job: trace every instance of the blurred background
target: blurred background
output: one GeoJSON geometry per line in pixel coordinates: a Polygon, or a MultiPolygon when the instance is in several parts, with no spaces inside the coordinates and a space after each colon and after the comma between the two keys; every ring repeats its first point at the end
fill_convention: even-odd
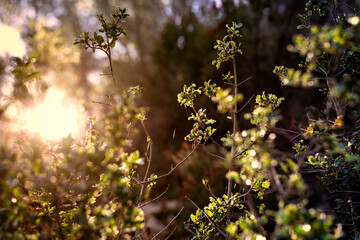
{"type": "MultiPolygon", "coordinates": [[[[192,83],[199,85],[210,79],[216,83],[222,83],[222,75],[230,70],[230,66],[223,65],[218,72],[211,62],[217,57],[213,45],[225,35],[225,26],[233,21],[243,23],[241,40],[243,54],[238,59],[238,75],[240,80],[252,77],[239,88],[244,97],[244,104],[249,101],[239,117],[239,129],[250,129],[250,123],[243,119],[243,114],[252,110],[255,95],[264,91],[286,98],[281,110],[283,117],[279,124],[286,129],[296,129],[306,122],[305,108],[320,101],[317,89],[301,89],[282,87],[276,75],[272,73],[275,66],[297,67],[298,55],[289,53],[286,49],[291,42],[300,22],[297,17],[305,9],[305,1],[288,0],[116,0],[0,0],[0,111],[6,120],[0,128],[3,143],[12,144],[16,135],[28,128],[46,138],[55,139],[71,133],[81,139],[87,126],[87,118],[95,115],[100,119],[106,108],[94,102],[106,102],[105,94],[113,92],[112,83],[106,73],[110,71],[106,55],[100,52],[85,51],[72,43],[84,30],[92,32],[100,27],[96,15],[102,11],[108,19],[117,6],[129,8],[130,16],[124,25],[127,37],[121,39],[113,52],[114,69],[117,85],[120,89],[140,85],[145,88],[139,104],[149,109],[146,124],[154,143],[154,162],[151,171],[159,175],[167,171],[192,147],[183,141],[192,125],[187,122],[187,112],[178,104],[176,95],[182,90],[184,84],[188,85],[192,83]],[[13,79],[11,56],[24,57],[35,64],[38,79],[32,87],[14,97],[9,95],[13,79]],[[49,121],[55,123],[44,132],[40,132],[49,121]],[[54,100],[57,105],[37,105],[54,100]],[[61,111],[63,119],[55,115],[61,111]],[[61,132],[48,133],[59,128],[61,132]],[[65,122],[67,128],[60,128],[65,122]],[[37,119],[40,115],[44,122],[37,119]]],[[[153,195],[158,195],[170,184],[165,199],[179,198],[187,204],[185,196],[195,199],[200,206],[208,201],[208,193],[201,185],[201,178],[209,178],[215,194],[223,192],[225,170],[222,163],[200,150],[192,160],[176,171],[171,179],[166,179],[154,188],[153,195]]],[[[206,99],[199,99],[199,106],[207,107],[210,117],[217,120],[215,139],[228,130],[231,123],[225,116],[219,116],[215,105],[206,99]]],[[[134,139],[134,147],[146,152],[146,135],[140,132],[134,139]]],[[[158,211],[157,224],[165,224],[172,216],[158,211]]],[[[292,148],[288,141],[279,144],[279,148],[292,148]]],[[[329,19],[318,18],[319,24],[325,24],[329,19]]],[[[184,211],[183,221],[190,213],[184,211]]],[[[178,229],[178,235],[183,235],[183,229],[178,229]]]]}

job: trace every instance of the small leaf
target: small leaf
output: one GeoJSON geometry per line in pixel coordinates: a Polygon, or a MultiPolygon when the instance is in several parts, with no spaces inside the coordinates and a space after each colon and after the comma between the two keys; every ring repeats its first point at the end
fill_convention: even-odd
{"type": "Polygon", "coordinates": [[[213,215],[212,211],[205,209],[207,210],[204,210],[207,215],[211,218],[213,215]]]}
{"type": "Polygon", "coordinates": [[[270,184],[269,180],[267,180],[262,183],[262,187],[265,189],[268,189],[270,185],[270,184]]]}
{"type": "Polygon", "coordinates": [[[216,67],[218,70],[220,68],[221,62],[217,62],[216,67]]]}
{"type": "Polygon", "coordinates": [[[195,215],[191,214],[190,217],[191,220],[195,223],[197,223],[197,219],[195,215]]]}

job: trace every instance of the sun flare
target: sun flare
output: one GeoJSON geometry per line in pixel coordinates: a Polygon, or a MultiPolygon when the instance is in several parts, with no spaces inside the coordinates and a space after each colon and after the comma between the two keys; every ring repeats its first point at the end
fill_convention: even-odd
{"type": "Polygon", "coordinates": [[[25,44],[22,39],[21,40],[20,34],[16,29],[9,26],[4,25],[0,23],[0,36],[2,36],[0,39],[0,56],[3,57],[7,55],[5,54],[8,54],[12,56],[23,57],[26,51],[25,48],[25,44]]]}
{"type": "Polygon", "coordinates": [[[43,139],[52,140],[57,140],[70,134],[74,137],[78,135],[81,128],[82,117],[79,108],[76,108],[75,104],[68,103],[66,100],[66,95],[62,92],[53,88],[48,91],[43,101],[33,108],[26,111],[20,117],[22,121],[25,125],[26,129],[30,132],[39,134],[43,139]]]}

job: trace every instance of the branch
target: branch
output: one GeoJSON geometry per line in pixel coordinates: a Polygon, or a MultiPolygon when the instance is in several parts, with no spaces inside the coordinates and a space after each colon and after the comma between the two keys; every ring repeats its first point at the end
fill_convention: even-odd
{"type": "Polygon", "coordinates": [[[156,201],[157,200],[163,196],[167,191],[169,189],[170,183],[165,190],[158,196],[151,200],[147,201],[147,202],[140,205],[137,207],[141,208],[151,203],[152,202],[156,201]]]}
{"type": "Polygon", "coordinates": [[[153,240],[158,236],[169,227],[174,220],[178,217],[184,208],[183,206],[173,219],[169,222],[167,226],[164,227],[166,228],[164,228],[155,235],[154,236],[152,239],[153,240]]]}
{"type": "MultiPolygon", "coordinates": [[[[234,137],[237,130],[237,107],[237,103],[235,103],[232,115],[233,126],[232,133],[234,137]]],[[[233,63],[234,81],[234,99],[238,98],[237,97],[238,92],[237,85],[237,79],[236,62],[234,58],[232,62],[233,63]]],[[[229,162],[229,165],[228,172],[230,172],[232,171],[233,159],[235,155],[236,148],[233,142],[231,149],[231,158],[229,162]]],[[[230,198],[231,196],[233,186],[232,185],[232,179],[230,178],[229,177],[228,182],[227,197],[230,198]]],[[[230,219],[231,211],[230,209],[227,215],[227,223],[229,223],[230,219]]]]}
{"type": "Polygon", "coordinates": [[[249,99],[237,112],[238,113],[242,111],[250,102],[254,96],[253,94],[249,99]]]}
{"type": "Polygon", "coordinates": [[[244,197],[249,194],[255,185],[257,184],[258,180],[258,178],[250,187],[248,190],[248,191],[237,197],[235,198],[240,198],[244,197]]]}
{"type": "Polygon", "coordinates": [[[239,86],[251,79],[253,78],[251,77],[247,77],[246,79],[241,82],[237,84],[236,85],[237,88],[239,86]]]}
{"type": "Polygon", "coordinates": [[[272,127],[271,130],[272,130],[276,129],[274,130],[285,131],[291,133],[297,134],[301,133],[300,134],[302,133],[299,131],[295,131],[283,128],[276,127],[272,127]]]}
{"type": "Polygon", "coordinates": [[[203,148],[205,152],[214,157],[224,160],[226,160],[226,158],[220,156],[212,153],[208,151],[204,145],[202,145],[203,148]]]}
{"type": "Polygon", "coordinates": [[[168,237],[171,237],[175,231],[176,230],[176,226],[175,226],[171,233],[163,240],[166,240],[170,238],[168,237]]]}
{"type": "MultiPolygon", "coordinates": [[[[147,162],[147,166],[143,181],[147,181],[146,180],[148,177],[148,175],[150,167],[152,160],[153,144],[149,133],[147,129],[143,120],[139,121],[141,122],[143,129],[149,140],[149,148],[145,155],[146,155],[147,162]],[[149,150],[149,154],[148,152],[149,150]]],[[[140,194],[140,199],[143,194],[144,188],[146,186],[142,185],[141,187],[140,194]]]]}
{"type": "Polygon", "coordinates": [[[253,77],[249,77],[247,78],[241,82],[237,84],[236,84],[229,82],[224,82],[224,83],[229,85],[233,87],[238,87],[253,77]]]}
{"type": "Polygon", "coordinates": [[[94,103],[103,105],[112,106],[112,104],[110,104],[98,101],[92,101],[92,103],[94,103]]]}
{"type": "Polygon", "coordinates": [[[283,188],[277,173],[274,167],[271,167],[271,172],[273,176],[274,180],[278,190],[279,190],[280,194],[285,197],[287,194],[283,188]]]}
{"type": "Polygon", "coordinates": [[[332,17],[335,24],[336,24],[336,8],[335,4],[336,6],[335,1],[336,0],[332,0],[333,8],[331,12],[332,17]]]}
{"type": "Polygon", "coordinates": [[[205,189],[207,189],[212,197],[216,199],[217,199],[217,198],[212,191],[210,186],[209,185],[209,184],[205,185],[204,184],[205,189]]]}
{"type": "Polygon", "coordinates": [[[226,151],[228,150],[225,148],[212,138],[212,136],[210,136],[210,138],[214,144],[215,144],[220,148],[226,151]]]}
{"type": "Polygon", "coordinates": [[[166,177],[172,174],[173,170],[174,171],[181,165],[194,153],[197,148],[199,144],[200,143],[197,143],[191,152],[183,159],[177,164],[173,167],[172,167],[170,171],[165,174],[162,175],[156,178],[156,179],[144,181],[139,183],[137,183],[137,185],[141,184],[145,184],[153,182],[158,180],[159,179],[166,177]]]}
{"type": "Polygon", "coordinates": [[[111,49],[109,46],[108,51],[107,53],[106,51],[106,54],[108,58],[110,66],[110,70],[113,83],[115,91],[117,90],[117,88],[114,75],[112,62],[111,53],[111,49]]]}
{"type": "Polygon", "coordinates": [[[356,9],[346,3],[347,2],[341,1],[340,4],[343,4],[355,12],[356,12],[356,9]]]}

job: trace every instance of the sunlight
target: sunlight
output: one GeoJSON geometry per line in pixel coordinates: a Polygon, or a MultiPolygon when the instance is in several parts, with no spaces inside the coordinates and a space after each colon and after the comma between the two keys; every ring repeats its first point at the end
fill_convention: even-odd
{"type": "Polygon", "coordinates": [[[8,54],[12,56],[23,57],[25,53],[25,45],[20,36],[19,32],[15,29],[11,27],[4,25],[0,23],[0,37],[1,35],[0,42],[0,56],[4,57],[7,53],[8,54]]]}
{"type": "Polygon", "coordinates": [[[28,110],[20,116],[21,120],[24,122],[26,127],[28,131],[33,133],[37,133],[43,138],[49,140],[57,140],[70,134],[74,137],[78,135],[81,128],[82,117],[79,109],[73,104],[67,104],[65,101],[66,97],[64,93],[53,88],[48,91],[44,100],[38,105],[33,108],[28,110]]]}

